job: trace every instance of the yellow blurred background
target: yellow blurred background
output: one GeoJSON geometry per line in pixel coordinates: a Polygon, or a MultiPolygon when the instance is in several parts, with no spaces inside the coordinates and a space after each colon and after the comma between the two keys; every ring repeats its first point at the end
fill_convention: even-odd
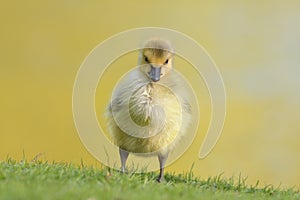
{"type": "Polygon", "coordinates": [[[0,89],[1,93],[0,104],[0,160],[5,160],[7,156],[17,159],[22,159],[24,150],[27,160],[42,152],[41,159],[80,163],[81,159],[87,164],[95,165],[97,161],[87,151],[77,135],[72,116],[72,90],[77,71],[86,56],[98,43],[119,32],[138,27],[153,26],[175,29],[192,37],[206,49],[217,64],[224,79],[227,95],[227,117],[222,135],[217,145],[209,156],[203,160],[198,160],[198,151],[205,132],[199,134],[189,150],[177,161],[168,167],[168,171],[184,172],[189,170],[194,162],[194,172],[201,177],[215,176],[223,172],[225,176],[240,175],[247,176],[250,185],[260,179],[261,185],[272,184],[287,187],[295,186],[300,188],[300,146],[300,78],[300,55],[300,1],[240,1],[236,0],[226,1],[158,1],[144,2],[135,0],[129,1],[91,1],[84,3],[76,0],[54,1],[35,1],[10,1],[2,2],[0,10],[1,27],[0,32],[0,89]]]}

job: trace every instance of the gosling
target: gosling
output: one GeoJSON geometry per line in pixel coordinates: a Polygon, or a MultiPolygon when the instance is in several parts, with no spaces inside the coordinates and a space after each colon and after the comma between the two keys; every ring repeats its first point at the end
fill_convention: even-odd
{"type": "Polygon", "coordinates": [[[121,163],[121,171],[125,172],[126,161],[130,153],[141,155],[154,155],[158,157],[160,172],[157,181],[160,182],[164,179],[164,168],[170,151],[175,148],[181,138],[189,125],[191,117],[191,108],[186,95],[183,86],[184,79],[172,70],[174,55],[171,45],[166,41],[159,39],[150,39],[139,52],[138,67],[129,72],[117,86],[107,111],[108,121],[108,128],[113,141],[119,148],[119,152],[121,163]]]}

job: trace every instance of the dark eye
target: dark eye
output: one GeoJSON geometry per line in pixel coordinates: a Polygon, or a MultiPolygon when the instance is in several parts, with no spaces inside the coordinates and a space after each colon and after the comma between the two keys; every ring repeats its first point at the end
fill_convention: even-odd
{"type": "Polygon", "coordinates": [[[145,57],[145,62],[149,63],[149,61],[147,57],[145,57]]]}
{"type": "Polygon", "coordinates": [[[170,60],[167,59],[164,64],[168,64],[168,61],[170,60]]]}

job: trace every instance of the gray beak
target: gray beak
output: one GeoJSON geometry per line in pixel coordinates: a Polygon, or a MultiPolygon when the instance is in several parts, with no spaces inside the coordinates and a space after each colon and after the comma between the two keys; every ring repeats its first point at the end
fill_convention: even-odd
{"type": "Polygon", "coordinates": [[[160,80],[161,71],[161,67],[153,67],[151,64],[151,69],[150,74],[149,74],[152,81],[156,82],[160,80]]]}

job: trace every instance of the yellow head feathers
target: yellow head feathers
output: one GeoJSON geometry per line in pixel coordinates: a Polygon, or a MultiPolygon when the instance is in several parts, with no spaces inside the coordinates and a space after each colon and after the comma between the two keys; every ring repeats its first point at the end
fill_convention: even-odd
{"type": "Polygon", "coordinates": [[[140,53],[139,66],[140,64],[140,70],[146,74],[153,82],[157,82],[158,81],[162,78],[169,73],[172,68],[173,62],[173,51],[171,45],[167,42],[163,40],[159,39],[152,39],[145,43],[145,44],[143,48],[140,53]]]}

